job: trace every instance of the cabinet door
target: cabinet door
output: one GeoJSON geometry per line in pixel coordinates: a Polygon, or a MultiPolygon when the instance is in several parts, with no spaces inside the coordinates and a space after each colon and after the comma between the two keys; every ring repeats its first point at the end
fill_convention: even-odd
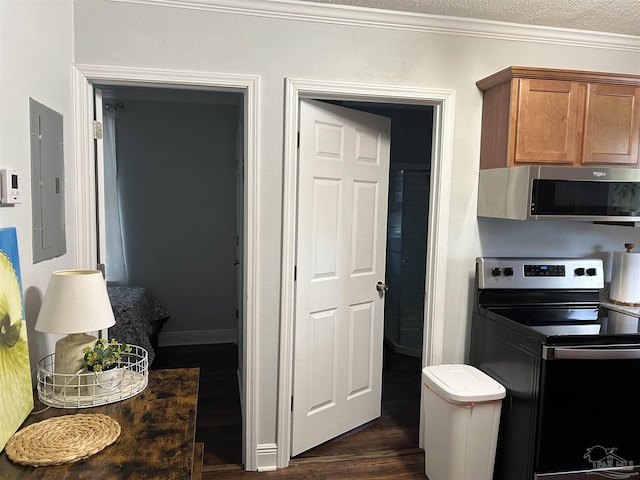
{"type": "Polygon", "coordinates": [[[583,155],[582,164],[611,164],[635,166],[638,164],[638,151],[640,132],[640,88],[632,86],[597,84],[588,84],[583,155]]]}
{"type": "Polygon", "coordinates": [[[535,163],[578,164],[582,135],[582,122],[584,114],[584,102],[585,88],[583,83],[565,81],[520,79],[516,130],[515,135],[515,151],[514,164],[523,163],[535,163]]]}

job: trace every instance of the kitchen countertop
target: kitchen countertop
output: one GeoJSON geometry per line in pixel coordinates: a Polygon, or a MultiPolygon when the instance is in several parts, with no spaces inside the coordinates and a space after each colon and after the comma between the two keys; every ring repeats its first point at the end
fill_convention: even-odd
{"type": "Polygon", "coordinates": [[[606,284],[604,288],[600,293],[600,304],[608,309],[616,311],[640,318],[640,306],[629,306],[612,303],[609,297],[609,284],[606,284]]]}

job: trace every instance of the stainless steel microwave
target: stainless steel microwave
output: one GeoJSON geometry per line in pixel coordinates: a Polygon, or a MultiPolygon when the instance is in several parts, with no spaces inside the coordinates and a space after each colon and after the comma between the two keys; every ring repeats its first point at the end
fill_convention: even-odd
{"type": "Polygon", "coordinates": [[[478,216],[522,220],[561,220],[615,222],[640,222],[640,169],[611,167],[606,168],[537,166],[519,166],[480,170],[479,177],[478,204],[478,216]]]}

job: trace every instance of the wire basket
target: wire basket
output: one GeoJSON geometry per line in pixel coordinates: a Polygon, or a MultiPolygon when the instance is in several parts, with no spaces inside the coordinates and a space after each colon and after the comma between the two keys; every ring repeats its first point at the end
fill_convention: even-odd
{"type": "Polygon", "coordinates": [[[37,371],[37,388],[39,401],[47,405],[59,408],[82,408],[102,405],[119,401],[132,397],[144,390],[148,383],[148,353],[144,348],[134,345],[130,345],[130,351],[122,354],[119,366],[113,369],[101,372],[84,372],[72,374],[55,373],[55,354],[50,354],[38,362],[37,371]]]}

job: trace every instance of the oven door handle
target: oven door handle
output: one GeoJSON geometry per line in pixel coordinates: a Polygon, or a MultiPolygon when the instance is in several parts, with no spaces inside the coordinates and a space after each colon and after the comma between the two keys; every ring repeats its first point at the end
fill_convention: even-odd
{"type": "Polygon", "coordinates": [[[614,347],[594,348],[582,347],[555,347],[543,346],[542,358],[546,360],[610,360],[633,359],[640,359],[640,346],[636,345],[631,345],[624,347],[618,346],[614,347]]]}

